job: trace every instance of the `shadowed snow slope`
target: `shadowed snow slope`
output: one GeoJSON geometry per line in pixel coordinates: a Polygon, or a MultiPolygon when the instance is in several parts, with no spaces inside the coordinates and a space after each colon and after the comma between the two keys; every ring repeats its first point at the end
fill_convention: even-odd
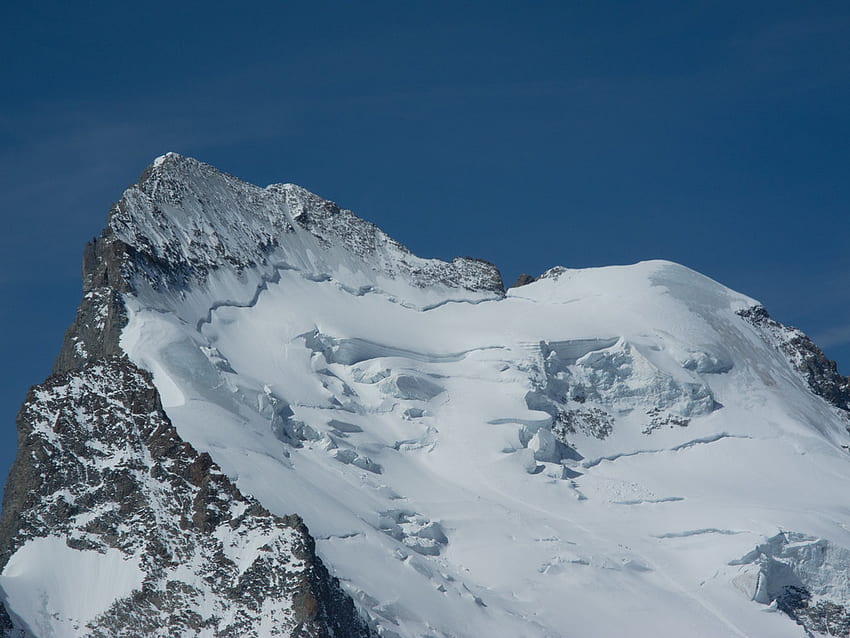
{"type": "MultiPolygon", "coordinates": [[[[847,612],[849,533],[845,527],[850,474],[846,413],[816,394],[790,353],[776,345],[780,323],[766,329],[747,318],[758,303],[682,266],[663,261],[581,270],[555,268],[530,284],[504,292],[498,272],[487,263],[463,258],[449,263],[417,258],[373,226],[294,185],[251,186],[193,160],[170,154],[157,160],[115,206],[106,234],[128,247],[122,262],[126,319],[119,346],[136,365],[151,372],[166,412],[182,438],[212,458],[239,488],[277,516],[298,512],[317,541],[317,552],[379,635],[404,637],[557,636],[804,636],[802,624],[820,630],[802,610],[825,600],[847,612]],[[777,534],[788,532],[830,549],[841,565],[820,570],[812,552],[773,549],[777,534]],[[782,603],[790,585],[807,592],[799,606],[782,603]],[[777,575],[784,560],[795,576],[777,575]],[[769,586],[757,581],[770,571],[769,586]]],[[[6,568],[25,571],[26,555],[6,568]]]]}

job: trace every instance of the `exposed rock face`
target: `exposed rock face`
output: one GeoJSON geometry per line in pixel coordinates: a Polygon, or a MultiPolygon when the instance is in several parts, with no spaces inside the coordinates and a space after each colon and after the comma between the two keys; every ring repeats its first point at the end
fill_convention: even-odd
{"type": "Polygon", "coordinates": [[[125,359],[111,356],[69,373],[55,375],[31,390],[18,418],[21,451],[7,488],[3,511],[0,565],[5,566],[25,543],[34,539],[61,538],[74,550],[104,554],[117,549],[128,572],[138,578],[137,586],[94,618],[54,617],[54,624],[86,625],[85,636],[170,636],[256,636],[279,635],[328,636],[366,636],[370,634],[314,552],[314,543],[299,517],[275,517],[252,499],[244,497],[210,459],[182,441],[162,409],[149,375],[125,359]]]}
{"type": "Polygon", "coordinates": [[[74,321],[67,331],[59,354],[55,362],[53,372],[58,373],[78,368],[87,362],[103,357],[121,354],[119,343],[120,334],[126,323],[126,315],[121,294],[129,291],[129,286],[124,278],[124,272],[130,260],[131,249],[106,230],[100,238],[92,240],[85,247],[82,266],[83,296],[74,321]]]}
{"type": "Polygon", "coordinates": [[[14,630],[14,626],[4,606],[0,604],[0,636],[11,636],[14,630]]]}
{"type": "Polygon", "coordinates": [[[536,279],[532,276],[525,273],[521,273],[518,277],[514,283],[509,288],[516,288],[533,283],[536,279]]]}
{"type": "Polygon", "coordinates": [[[813,392],[846,414],[850,419],[850,377],[839,375],[836,363],[828,359],[816,344],[809,339],[804,333],[792,327],[785,326],[771,318],[763,306],[758,305],[739,312],[739,315],[758,329],[764,339],[785,354],[788,359],[806,381],[813,392]]]}

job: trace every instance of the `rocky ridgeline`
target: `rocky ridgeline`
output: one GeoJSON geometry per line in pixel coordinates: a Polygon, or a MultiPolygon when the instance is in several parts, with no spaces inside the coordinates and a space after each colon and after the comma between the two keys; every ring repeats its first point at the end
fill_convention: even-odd
{"type": "Polygon", "coordinates": [[[227,267],[240,271],[255,267],[267,267],[282,263],[316,275],[323,275],[334,264],[322,263],[333,255],[315,255],[332,246],[342,248],[345,258],[353,257],[357,269],[365,268],[389,278],[403,278],[416,287],[423,288],[437,284],[469,291],[503,294],[504,289],[500,273],[492,264],[473,258],[457,258],[450,262],[419,258],[372,224],[295,184],[277,184],[262,188],[249,184],[196,160],[169,153],[155,161],[142,175],[138,184],[128,188],[111,212],[107,231],[136,253],[127,281],[141,277],[153,286],[184,286],[194,282],[202,282],[209,272],[227,267]],[[306,246],[315,249],[308,255],[301,250],[306,246]]]}
{"type": "Polygon", "coordinates": [[[850,377],[845,377],[838,373],[837,364],[827,358],[818,346],[802,332],[792,327],[785,326],[771,318],[765,308],[759,305],[740,311],[739,315],[759,330],[764,339],[783,353],[808,384],[812,391],[843,412],[850,419],[850,377]]]}

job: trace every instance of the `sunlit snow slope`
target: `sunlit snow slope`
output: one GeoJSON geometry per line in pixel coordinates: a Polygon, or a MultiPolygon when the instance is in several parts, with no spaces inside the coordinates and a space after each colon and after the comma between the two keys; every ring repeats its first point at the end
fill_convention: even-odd
{"type": "Polygon", "coordinates": [[[124,297],[129,319],[120,343],[133,362],[152,372],[166,411],[182,437],[209,455],[238,486],[278,516],[298,512],[316,539],[318,552],[380,635],[409,637],[804,636],[802,622],[815,631],[827,627],[816,606],[835,605],[838,623],[848,597],[850,467],[845,413],[815,394],[775,334],[748,318],[758,303],[680,265],[662,261],[587,270],[553,269],[533,283],[503,293],[496,269],[471,259],[447,263],[418,259],[373,227],[296,186],[253,187],[197,162],[171,154],[156,161],[139,185],[128,190],[109,220],[115,235],[145,257],[124,297]]]}

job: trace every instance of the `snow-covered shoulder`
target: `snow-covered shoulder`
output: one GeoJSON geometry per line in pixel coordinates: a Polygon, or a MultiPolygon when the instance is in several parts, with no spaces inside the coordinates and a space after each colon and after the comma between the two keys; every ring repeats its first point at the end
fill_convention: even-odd
{"type": "Polygon", "coordinates": [[[678,263],[666,260],[645,260],[634,264],[576,269],[559,266],[549,269],[533,282],[508,291],[508,295],[543,301],[564,302],[580,296],[609,295],[631,300],[647,297],[656,302],[660,294],[666,294],[694,311],[705,310],[729,310],[734,312],[758,305],[758,301],[735,291],[698,272],[678,263]]]}

